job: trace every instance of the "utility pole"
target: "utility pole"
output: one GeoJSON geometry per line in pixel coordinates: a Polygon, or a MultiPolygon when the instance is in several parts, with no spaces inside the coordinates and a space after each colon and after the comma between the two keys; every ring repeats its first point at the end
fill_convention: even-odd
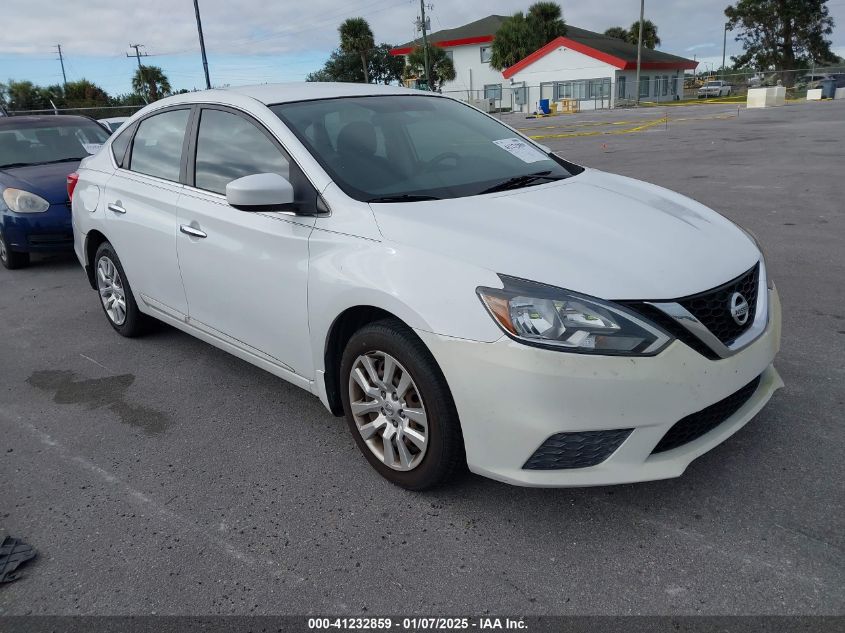
{"type": "Polygon", "coordinates": [[[724,27],[723,42],[723,50],[721,72],[721,79],[724,80],[725,76],[726,47],[726,39],[728,28],[728,23],[725,23],[724,27]]]}
{"type": "Polygon", "coordinates": [[[211,89],[208,66],[201,23],[200,13],[198,4],[198,0],[193,0],[197,25],[199,40],[206,84],[207,89],[211,89]]]}
{"type": "Polygon", "coordinates": [[[428,54],[427,25],[425,11],[425,0],[420,0],[421,19],[420,26],[421,24],[424,53],[424,63],[427,86],[429,91],[433,91],[433,86],[431,80],[430,68],[428,54]]]}
{"type": "Polygon", "coordinates": [[[62,71],[63,79],[63,84],[65,87],[67,83],[62,51],[61,44],[57,44],[57,48],[62,71]]]}
{"type": "MultiPolygon", "coordinates": [[[[135,54],[126,53],[126,57],[130,58],[134,56],[136,57],[140,76],[143,83],[145,79],[143,67],[140,60],[140,56],[148,56],[148,53],[140,53],[139,49],[145,46],[142,44],[130,44],[129,47],[135,49],[135,54]]],[[[148,102],[147,98],[145,96],[144,100],[148,102]]],[[[145,84],[145,91],[147,90],[147,86],[145,84]]]]}
{"type": "Polygon", "coordinates": [[[638,40],[637,47],[636,85],[637,96],[636,100],[636,104],[639,105],[640,101],[641,88],[640,87],[641,63],[641,56],[643,32],[644,14],[644,0],[641,0],[638,40]]]}

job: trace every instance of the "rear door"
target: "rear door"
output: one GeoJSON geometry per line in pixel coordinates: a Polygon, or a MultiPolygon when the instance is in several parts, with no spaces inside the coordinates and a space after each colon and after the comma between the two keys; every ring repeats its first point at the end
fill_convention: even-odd
{"type": "Polygon", "coordinates": [[[260,212],[242,211],[229,206],[225,197],[226,184],[234,179],[258,173],[278,173],[291,179],[297,201],[315,201],[317,193],[275,137],[256,120],[241,112],[223,107],[203,106],[199,112],[188,162],[187,186],[180,200],[179,213],[178,258],[188,300],[190,321],[194,326],[275,364],[308,378],[312,378],[313,366],[308,333],[307,290],[308,260],[308,240],[316,218],[289,212],[260,212]]]}
{"type": "Polygon", "coordinates": [[[184,187],[180,182],[185,170],[183,159],[192,109],[188,106],[167,109],[141,120],[137,125],[130,145],[120,167],[108,182],[105,191],[107,237],[116,250],[137,299],[153,310],[178,318],[184,318],[188,311],[177,259],[176,237],[178,233],[177,220],[177,203],[184,187]]]}

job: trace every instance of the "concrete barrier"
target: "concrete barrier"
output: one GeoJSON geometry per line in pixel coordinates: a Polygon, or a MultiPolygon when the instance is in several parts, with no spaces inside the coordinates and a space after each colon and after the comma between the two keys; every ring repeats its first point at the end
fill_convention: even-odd
{"type": "Polygon", "coordinates": [[[812,89],[807,91],[807,95],[806,97],[807,101],[816,100],[822,100],[822,89],[820,88],[818,89],[812,89]]]}
{"type": "Polygon", "coordinates": [[[840,87],[842,88],[836,88],[834,95],[834,99],[845,99],[845,87],[840,87]]]}
{"type": "Polygon", "coordinates": [[[786,89],[782,86],[774,86],[776,87],[756,88],[749,89],[747,95],[747,108],[760,108],[777,106],[781,106],[785,104],[786,89]]]}

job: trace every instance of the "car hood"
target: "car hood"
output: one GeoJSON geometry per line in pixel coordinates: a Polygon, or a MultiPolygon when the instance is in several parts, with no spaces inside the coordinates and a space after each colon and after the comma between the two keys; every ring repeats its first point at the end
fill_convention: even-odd
{"type": "Polygon", "coordinates": [[[668,299],[681,297],[719,286],[752,267],[761,256],[751,239],[730,221],[696,201],[654,185],[589,169],[577,176],[548,184],[502,193],[446,200],[371,205],[382,234],[388,240],[426,250],[499,273],[544,283],[607,299],[668,299]]]}
{"type": "Polygon", "coordinates": [[[68,161],[59,163],[0,169],[0,187],[12,187],[28,191],[40,196],[52,204],[63,203],[68,199],[66,177],[77,169],[80,161],[68,161]]]}

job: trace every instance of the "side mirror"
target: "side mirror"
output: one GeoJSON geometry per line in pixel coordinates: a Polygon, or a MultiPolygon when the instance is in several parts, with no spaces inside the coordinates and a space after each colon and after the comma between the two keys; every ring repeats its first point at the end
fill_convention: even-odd
{"type": "Polygon", "coordinates": [[[294,190],[289,180],[283,176],[275,173],[264,173],[246,176],[229,182],[226,187],[226,195],[227,201],[232,207],[246,211],[273,211],[282,210],[294,202],[294,190]]]}

